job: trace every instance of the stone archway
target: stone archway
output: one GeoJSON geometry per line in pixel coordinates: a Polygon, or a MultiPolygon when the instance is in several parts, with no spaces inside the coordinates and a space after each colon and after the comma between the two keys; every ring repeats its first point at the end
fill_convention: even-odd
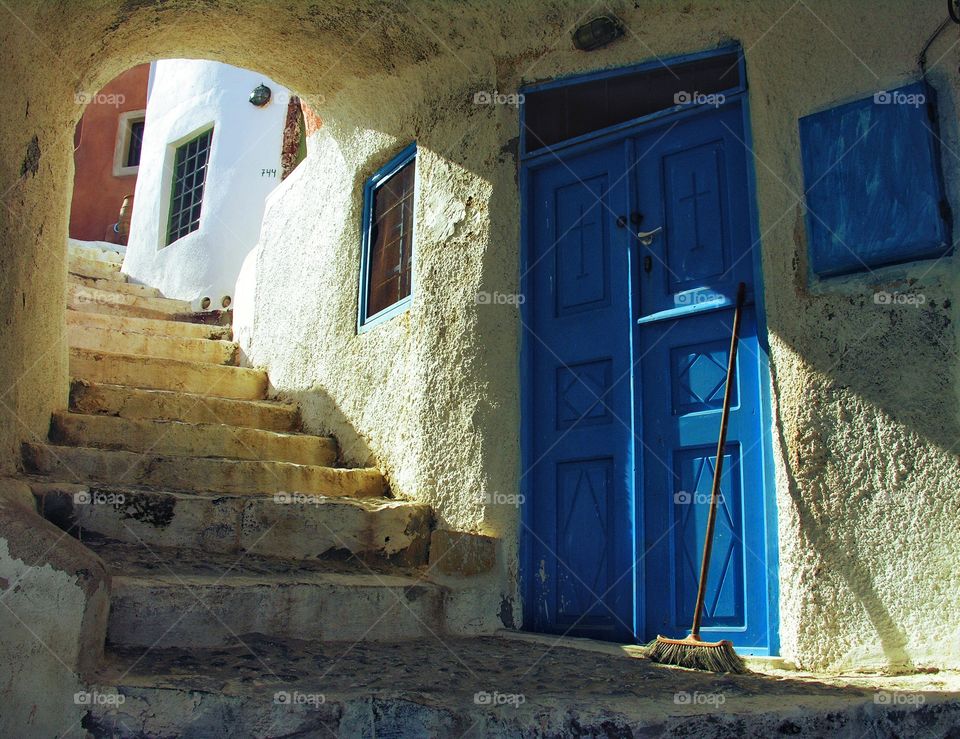
{"type": "Polygon", "coordinates": [[[206,58],[260,71],[299,93],[307,101],[323,99],[330,103],[324,114],[357,120],[366,110],[347,91],[361,79],[390,74],[443,53],[444,41],[423,27],[414,6],[389,7],[380,2],[297,4],[279,9],[274,3],[134,2],[117,0],[93,9],[71,4],[54,5],[15,2],[5,6],[1,35],[4,61],[0,79],[7,100],[0,132],[3,153],[0,162],[0,270],[3,283],[0,311],[6,318],[0,326],[0,376],[4,389],[0,407],[5,420],[0,426],[0,471],[9,473],[17,467],[19,440],[44,435],[51,410],[64,404],[67,386],[63,315],[67,221],[72,177],[71,134],[83,108],[77,95],[100,88],[124,69],[157,58],[206,58]]]}

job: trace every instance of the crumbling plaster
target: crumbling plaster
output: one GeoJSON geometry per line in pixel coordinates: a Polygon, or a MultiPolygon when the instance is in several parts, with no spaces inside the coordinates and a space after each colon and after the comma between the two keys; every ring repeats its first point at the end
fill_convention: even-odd
{"type": "MultiPolygon", "coordinates": [[[[471,105],[476,89],[512,91],[525,82],[707,48],[735,38],[746,48],[766,307],[774,380],[773,438],[780,545],[781,652],[808,667],[862,664],[960,666],[956,620],[943,617],[960,609],[957,431],[956,282],[953,257],[810,286],[807,276],[797,118],[814,110],[905,82],[916,75],[915,57],[945,11],[936,0],[910,2],[612,2],[609,7],[631,29],[620,42],[588,55],[572,50],[568,31],[589,9],[584,3],[530,1],[386,4],[377,2],[269,3],[95,1],[41,5],[24,1],[8,4],[19,17],[0,26],[0,76],[8,96],[0,129],[3,202],[0,218],[3,277],[0,375],[8,386],[0,435],[3,467],[13,468],[18,439],[44,432],[50,411],[66,401],[62,301],[71,129],[81,112],[74,91],[96,89],[126,67],[158,57],[206,57],[260,71],[304,96],[324,119],[325,127],[311,138],[311,155],[271,198],[261,241],[242,278],[256,281],[256,301],[237,314],[249,361],[268,366],[276,390],[303,402],[308,427],[338,432],[350,459],[374,458],[386,469],[395,493],[431,502],[443,527],[479,530],[502,538],[501,583],[477,606],[519,614],[515,585],[519,510],[481,504],[481,494],[518,492],[519,318],[515,308],[476,305],[477,291],[517,292],[519,268],[519,209],[515,158],[518,118],[513,107],[471,105]],[[364,334],[355,334],[361,185],[364,177],[413,138],[418,139],[420,177],[414,301],[410,311],[364,334]],[[878,288],[923,293],[924,305],[878,306],[872,296],[878,288]],[[41,153],[35,172],[25,157],[36,135],[41,153]]],[[[956,28],[951,25],[930,51],[932,81],[940,93],[945,169],[957,213],[956,28]]]]}
{"type": "Polygon", "coordinates": [[[0,732],[5,736],[21,735],[26,728],[32,736],[64,736],[76,730],[88,705],[76,693],[86,691],[85,682],[91,678],[103,651],[107,625],[109,577],[99,557],[67,534],[39,516],[31,489],[24,482],[0,478],[0,634],[0,732]]]}

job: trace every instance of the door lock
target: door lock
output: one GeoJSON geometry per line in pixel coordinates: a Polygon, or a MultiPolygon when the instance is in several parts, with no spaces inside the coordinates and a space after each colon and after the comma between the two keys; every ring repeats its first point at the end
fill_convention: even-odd
{"type": "Polygon", "coordinates": [[[643,261],[643,266],[644,272],[649,274],[652,270],[652,257],[649,255],[645,255],[643,261]]]}

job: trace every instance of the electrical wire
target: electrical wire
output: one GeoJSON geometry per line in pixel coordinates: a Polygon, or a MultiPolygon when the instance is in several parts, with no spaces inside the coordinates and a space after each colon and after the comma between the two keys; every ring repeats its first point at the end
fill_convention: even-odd
{"type": "Polygon", "coordinates": [[[918,56],[917,61],[922,77],[926,78],[926,73],[927,53],[934,42],[948,25],[952,20],[960,25],[960,21],[955,13],[960,12],[954,8],[954,4],[955,0],[948,0],[949,16],[943,20],[926,42],[918,56]]]}

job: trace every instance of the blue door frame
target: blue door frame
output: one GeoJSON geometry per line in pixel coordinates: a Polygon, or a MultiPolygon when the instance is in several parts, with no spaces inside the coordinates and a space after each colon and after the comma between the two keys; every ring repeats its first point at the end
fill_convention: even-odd
{"type": "MultiPolygon", "coordinates": [[[[752,158],[747,156],[745,179],[748,196],[747,206],[754,280],[754,305],[756,328],[757,370],[759,375],[760,449],[764,507],[762,516],[766,561],[766,579],[762,588],[766,595],[766,647],[741,649],[746,654],[779,654],[779,602],[777,522],[771,439],[772,421],[768,356],[754,166],[752,158]]],[[[620,141],[626,142],[659,125],[683,121],[700,113],[696,106],[676,106],[644,117],[531,153],[521,144],[520,184],[521,207],[521,267],[520,288],[524,295],[533,296],[531,253],[533,237],[531,215],[532,195],[531,184],[537,171],[550,164],[602,149],[620,141]]],[[[525,502],[521,512],[520,551],[521,562],[520,575],[524,606],[524,629],[536,630],[538,622],[533,592],[540,565],[534,561],[533,498],[531,467],[537,461],[534,450],[533,340],[527,328],[531,323],[534,300],[527,300],[521,306],[521,456],[522,464],[521,487],[525,502]]],[[[657,59],[628,68],[572,77],[526,88],[523,92],[578,83],[610,75],[627,73],[731,52],[730,46],[665,60],[657,59]]],[[[633,571],[630,585],[634,592],[632,613],[628,614],[633,640],[639,639],[646,631],[642,572],[633,571]]],[[[635,491],[634,519],[631,523],[635,543],[644,526],[642,485],[643,481],[642,455],[637,447],[632,461],[635,491]]],[[[727,90],[725,105],[737,107],[742,118],[743,144],[747,152],[753,153],[745,82],[742,88],[727,90]]],[[[642,424],[640,402],[633,414],[637,424],[642,424]]],[[[746,80],[741,53],[741,79],[746,80]]],[[[521,105],[521,126],[525,111],[521,105]]]]}

